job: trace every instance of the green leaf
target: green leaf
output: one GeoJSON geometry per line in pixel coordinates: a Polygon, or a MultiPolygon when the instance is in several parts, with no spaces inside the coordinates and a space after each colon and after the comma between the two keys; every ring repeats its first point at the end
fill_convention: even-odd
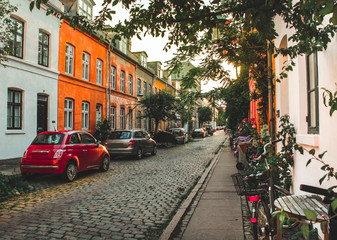
{"type": "Polygon", "coordinates": [[[306,164],[307,167],[310,163],[311,163],[312,159],[309,159],[306,164]]]}
{"type": "Polygon", "coordinates": [[[337,199],[335,199],[331,204],[332,209],[335,213],[336,212],[337,206],[337,199]]]}
{"type": "Polygon", "coordinates": [[[303,224],[301,227],[301,231],[303,236],[306,240],[309,238],[309,225],[307,224],[303,224]]]}
{"type": "Polygon", "coordinates": [[[29,6],[30,11],[32,11],[34,7],[35,3],[35,1],[32,1],[29,6]]]}
{"type": "Polygon", "coordinates": [[[309,152],[309,154],[314,155],[315,155],[315,149],[311,149],[309,152]]]}
{"type": "Polygon", "coordinates": [[[327,224],[327,221],[322,221],[320,225],[321,230],[324,234],[325,232],[327,224]]]}
{"type": "Polygon", "coordinates": [[[317,217],[316,213],[314,211],[306,209],[303,210],[307,219],[312,221],[316,221],[317,217]]]}
{"type": "Polygon", "coordinates": [[[320,10],[319,14],[323,15],[324,16],[330,13],[334,10],[334,1],[332,0],[328,0],[325,7],[321,10],[320,10]]]}
{"type": "Polygon", "coordinates": [[[317,156],[320,158],[321,160],[327,151],[325,151],[317,156]]]}
{"type": "Polygon", "coordinates": [[[281,224],[282,223],[285,221],[286,217],[286,216],[285,212],[283,212],[279,214],[279,218],[281,224]]]}
{"type": "Polygon", "coordinates": [[[330,19],[330,21],[333,25],[337,25],[337,6],[335,6],[333,10],[333,15],[330,19]]]}
{"type": "Polygon", "coordinates": [[[324,180],[325,179],[327,175],[326,174],[319,180],[320,186],[324,180]]]}

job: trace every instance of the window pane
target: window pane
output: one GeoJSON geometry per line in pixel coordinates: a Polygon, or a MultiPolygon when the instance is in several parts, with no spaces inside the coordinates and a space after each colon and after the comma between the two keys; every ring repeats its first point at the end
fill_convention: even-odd
{"type": "Polygon", "coordinates": [[[314,127],[316,127],[316,101],[315,97],[316,97],[315,91],[311,92],[310,92],[309,96],[310,106],[310,121],[309,126],[314,127]]]}

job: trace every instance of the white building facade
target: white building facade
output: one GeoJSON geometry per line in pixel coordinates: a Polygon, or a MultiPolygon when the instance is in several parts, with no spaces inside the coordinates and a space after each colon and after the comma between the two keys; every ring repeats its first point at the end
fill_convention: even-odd
{"type": "MultiPolygon", "coordinates": [[[[16,28],[13,37],[15,47],[4,66],[0,66],[0,110],[3,114],[0,117],[0,160],[21,157],[23,153],[37,134],[39,132],[47,130],[56,130],[57,120],[58,72],[58,56],[59,38],[60,20],[56,17],[52,15],[46,16],[47,6],[42,5],[40,10],[34,8],[32,12],[29,9],[30,0],[11,0],[10,3],[18,7],[17,11],[12,13],[11,17],[15,24],[16,28]]],[[[61,3],[57,0],[53,0],[48,2],[58,11],[62,11],[63,7],[61,3]]]]}
{"type": "MultiPolygon", "coordinates": [[[[315,149],[316,155],[327,151],[323,158],[324,162],[337,169],[337,111],[331,117],[329,114],[330,109],[324,105],[323,98],[324,87],[334,93],[337,89],[336,87],[337,65],[337,39],[334,37],[326,50],[309,56],[300,56],[294,59],[295,65],[294,70],[288,73],[287,79],[281,80],[281,83],[276,83],[276,108],[280,116],[287,114],[290,116],[290,121],[294,124],[296,131],[296,142],[306,149],[315,149]]],[[[307,152],[303,155],[296,151],[294,158],[293,179],[293,192],[296,194],[302,194],[299,189],[300,184],[304,184],[320,186],[319,180],[326,172],[321,170],[322,164],[314,160],[307,166],[306,165],[311,156],[307,152]]],[[[281,18],[276,18],[275,21],[277,31],[279,35],[275,42],[276,47],[289,47],[292,43],[287,40],[291,33],[291,29],[287,29],[281,18]]],[[[282,71],[282,68],[289,59],[283,56],[278,56],[275,60],[275,73],[277,78],[282,71]]],[[[330,181],[324,181],[321,187],[326,188],[337,184],[335,180],[331,179],[330,181]]],[[[281,122],[277,118],[277,127],[281,122]]]]}

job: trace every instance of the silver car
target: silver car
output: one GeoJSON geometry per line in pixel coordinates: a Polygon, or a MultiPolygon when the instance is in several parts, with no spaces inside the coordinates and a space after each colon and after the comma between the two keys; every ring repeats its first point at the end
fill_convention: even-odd
{"type": "Polygon", "coordinates": [[[106,142],[106,147],[110,155],[110,156],[114,156],[129,155],[134,156],[138,159],[141,159],[143,155],[147,153],[151,153],[152,155],[156,155],[157,151],[157,146],[156,141],[151,138],[148,132],[144,130],[140,129],[133,129],[131,130],[118,130],[111,132],[111,133],[106,142]]]}
{"type": "Polygon", "coordinates": [[[168,131],[172,133],[175,137],[178,143],[184,143],[182,144],[188,143],[189,139],[188,132],[187,134],[184,128],[171,128],[166,131],[168,131]]]}

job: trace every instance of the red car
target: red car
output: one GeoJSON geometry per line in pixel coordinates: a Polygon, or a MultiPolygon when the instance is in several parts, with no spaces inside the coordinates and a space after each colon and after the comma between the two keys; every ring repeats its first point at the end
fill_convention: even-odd
{"type": "Polygon", "coordinates": [[[66,181],[72,181],[77,177],[77,173],[83,171],[95,168],[99,168],[103,171],[107,171],[109,169],[110,159],[109,153],[104,146],[100,145],[92,135],[83,131],[52,131],[39,133],[25,152],[24,153],[20,165],[20,169],[23,176],[27,176],[36,173],[45,173],[62,174],[66,181]]]}

